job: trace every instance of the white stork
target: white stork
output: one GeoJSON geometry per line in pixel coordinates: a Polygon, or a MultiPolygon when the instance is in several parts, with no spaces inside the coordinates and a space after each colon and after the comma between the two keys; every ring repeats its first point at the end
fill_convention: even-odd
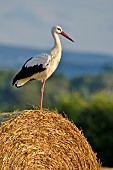
{"type": "Polygon", "coordinates": [[[63,32],[62,28],[59,26],[54,26],[51,31],[52,35],[54,39],[54,47],[49,51],[48,52],[39,54],[33,57],[32,57],[26,61],[21,70],[15,77],[14,76],[13,83],[11,83],[17,87],[20,87],[24,85],[26,83],[31,80],[41,80],[42,82],[41,92],[40,103],[40,110],[42,110],[43,95],[44,91],[45,82],[52,74],[56,69],[60,61],[61,57],[62,50],[61,43],[59,38],[59,34],[63,35],[65,37],[71,41],[74,42],[65,32],[63,32]]]}

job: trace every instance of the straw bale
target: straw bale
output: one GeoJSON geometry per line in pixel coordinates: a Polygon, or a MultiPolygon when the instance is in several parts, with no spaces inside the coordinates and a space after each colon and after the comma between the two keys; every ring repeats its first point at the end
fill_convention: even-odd
{"type": "Polygon", "coordinates": [[[89,144],[86,139],[81,132],[75,125],[65,118],[64,118],[59,114],[55,111],[53,112],[46,110],[41,111],[37,110],[30,110],[28,111],[23,111],[17,117],[7,121],[7,122],[3,123],[0,129],[0,169],[3,170],[44,170],[48,169],[53,170],[99,170],[100,168],[99,164],[98,164],[96,156],[92,150],[91,146],[89,144]]]}

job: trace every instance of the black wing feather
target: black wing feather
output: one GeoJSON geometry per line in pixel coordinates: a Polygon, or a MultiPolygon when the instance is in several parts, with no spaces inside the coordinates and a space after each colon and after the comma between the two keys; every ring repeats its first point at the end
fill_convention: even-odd
{"type": "MultiPolygon", "coordinates": [[[[25,64],[27,63],[25,63],[22,68],[20,72],[14,77],[12,85],[13,84],[14,85],[16,81],[24,78],[30,77],[34,74],[39,73],[45,70],[47,68],[43,68],[43,64],[31,66],[32,67],[25,67],[25,64]]],[[[30,57],[29,61],[31,59],[30,57]]]]}

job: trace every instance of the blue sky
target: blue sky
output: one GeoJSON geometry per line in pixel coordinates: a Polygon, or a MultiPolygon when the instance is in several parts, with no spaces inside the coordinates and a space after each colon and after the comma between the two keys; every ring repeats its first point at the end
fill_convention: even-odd
{"type": "Polygon", "coordinates": [[[87,52],[97,52],[109,54],[113,55],[113,0],[72,0],[68,1],[64,0],[59,0],[55,1],[51,0],[19,0],[0,0],[0,44],[6,44],[18,46],[32,47],[37,48],[47,49],[53,47],[53,42],[51,34],[51,27],[54,25],[58,25],[62,26],[63,30],[72,37],[75,41],[75,43],[70,42],[61,36],[62,45],[64,50],[87,52]]]}

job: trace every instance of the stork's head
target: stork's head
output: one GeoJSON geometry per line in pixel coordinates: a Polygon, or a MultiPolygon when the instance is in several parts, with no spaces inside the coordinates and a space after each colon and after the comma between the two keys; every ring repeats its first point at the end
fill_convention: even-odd
{"type": "Polygon", "coordinates": [[[63,30],[60,26],[54,26],[52,29],[52,34],[53,34],[55,33],[60,34],[68,39],[73,42],[75,41],[71,40],[73,39],[69,37],[63,30]]]}

